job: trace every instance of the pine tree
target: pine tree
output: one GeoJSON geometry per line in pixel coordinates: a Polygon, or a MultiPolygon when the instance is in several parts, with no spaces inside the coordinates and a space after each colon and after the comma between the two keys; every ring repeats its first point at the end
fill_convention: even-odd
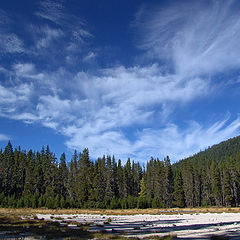
{"type": "Polygon", "coordinates": [[[132,188],[132,195],[136,197],[137,197],[140,190],[140,180],[142,177],[142,173],[139,163],[134,163],[134,160],[132,163],[132,172],[133,180],[132,178],[133,183],[132,188]]]}
{"type": "Polygon", "coordinates": [[[211,182],[212,189],[212,193],[215,200],[215,204],[218,206],[222,206],[221,195],[221,189],[220,176],[218,166],[217,166],[215,161],[212,161],[211,168],[211,176],[212,184],[211,182]]]}
{"type": "Polygon", "coordinates": [[[144,176],[143,176],[140,182],[140,192],[137,194],[139,195],[137,203],[137,208],[145,208],[147,207],[146,200],[146,195],[147,197],[146,190],[146,186],[144,176]]]}
{"type": "Polygon", "coordinates": [[[187,161],[184,161],[182,165],[182,171],[183,185],[185,198],[186,206],[189,207],[194,207],[194,181],[193,168],[191,163],[187,161]]]}
{"type": "Polygon", "coordinates": [[[38,151],[36,154],[36,161],[35,166],[33,172],[34,180],[34,184],[35,192],[37,195],[38,196],[43,195],[45,193],[44,178],[43,161],[42,161],[43,159],[40,153],[38,151]]]}
{"type": "Polygon", "coordinates": [[[118,185],[117,180],[118,182],[117,175],[117,164],[115,160],[115,158],[113,155],[112,160],[112,166],[113,182],[113,193],[115,198],[114,199],[115,202],[117,198],[119,193],[118,192],[118,185]]]}
{"type": "Polygon", "coordinates": [[[154,208],[165,207],[164,199],[165,185],[163,184],[165,181],[166,175],[164,163],[165,162],[161,161],[157,158],[158,159],[154,159],[153,164],[152,170],[153,184],[154,188],[153,189],[153,201],[152,203],[154,208]]]}
{"type": "Polygon", "coordinates": [[[118,161],[117,170],[117,178],[116,176],[117,180],[117,197],[121,199],[122,198],[124,197],[123,179],[123,169],[120,158],[118,161]]]}
{"type": "Polygon", "coordinates": [[[154,196],[154,185],[155,181],[153,173],[154,171],[153,172],[154,166],[154,159],[151,157],[150,161],[148,163],[147,161],[146,177],[145,175],[146,179],[146,196],[147,200],[151,200],[154,196]]]}
{"type": "Polygon", "coordinates": [[[145,199],[146,197],[146,187],[144,178],[143,176],[140,182],[140,191],[139,194],[138,192],[139,198],[145,199]]]}
{"type": "Polygon", "coordinates": [[[77,201],[78,183],[78,173],[77,158],[78,160],[77,153],[77,152],[76,149],[70,163],[70,168],[68,180],[68,189],[69,195],[72,201],[75,202],[77,201]]]}
{"type": "Polygon", "coordinates": [[[213,205],[214,201],[214,197],[213,196],[211,184],[212,180],[211,171],[211,164],[214,159],[212,155],[206,162],[204,177],[203,182],[203,202],[205,206],[209,206],[213,205]]]}
{"type": "MultiPolygon", "coordinates": [[[[34,159],[35,157],[33,152],[31,151],[33,150],[29,150],[28,155],[27,153],[26,164],[26,172],[24,188],[24,193],[25,197],[30,196],[34,194],[34,183],[33,185],[34,179],[33,173],[34,167],[34,159]]],[[[29,202],[27,205],[29,206],[29,202]]]]}
{"type": "Polygon", "coordinates": [[[82,153],[79,154],[79,168],[77,178],[78,183],[77,192],[77,198],[80,207],[84,207],[84,204],[87,203],[89,194],[89,186],[91,181],[89,171],[90,169],[90,165],[89,152],[87,148],[85,148],[82,153]]]}
{"type": "Polygon", "coordinates": [[[65,153],[63,153],[60,158],[59,171],[58,175],[59,181],[59,193],[61,197],[62,195],[65,199],[67,196],[68,179],[68,169],[66,163],[66,158],[65,153]]]}
{"type": "Polygon", "coordinates": [[[129,158],[123,168],[120,158],[116,164],[114,157],[104,156],[96,161],[90,161],[88,148],[78,155],[75,151],[68,169],[64,153],[61,156],[59,165],[55,156],[48,147],[36,153],[31,150],[27,153],[19,147],[13,151],[10,141],[5,148],[4,151],[0,150],[0,207],[42,207],[55,208],[62,207],[66,208],[73,207],[109,208],[114,209],[120,207],[124,208],[169,207],[173,206],[178,207],[189,207],[209,205],[226,206],[238,206],[240,202],[240,155],[239,151],[240,143],[233,141],[236,145],[234,152],[229,144],[224,144],[225,148],[222,152],[222,156],[214,151],[207,150],[196,155],[192,158],[186,159],[172,165],[168,157],[162,161],[152,158],[147,164],[146,172],[144,166],[140,167],[139,163],[131,162],[129,158]]]}
{"type": "Polygon", "coordinates": [[[231,188],[233,200],[232,201],[232,205],[234,206],[239,205],[239,201],[240,181],[240,174],[238,170],[237,171],[237,166],[236,159],[232,158],[233,157],[228,157],[227,159],[227,163],[231,180],[232,184],[232,190],[231,188]]]}
{"type": "Polygon", "coordinates": [[[129,157],[123,169],[123,195],[126,199],[127,198],[129,194],[130,196],[132,193],[132,180],[133,180],[132,176],[131,161],[129,157]]]}
{"type": "Polygon", "coordinates": [[[103,158],[98,158],[93,168],[92,188],[90,189],[89,196],[90,205],[92,205],[92,207],[99,208],[104,208],[104,203],[103,205],[105,194],[105,184],[104,179],[105,179],[104,175],[105,171],[105,158],[103,155],[103,158]]]}
{"type": "Polygon", "coordinates": [[[203,166],[201,161],[199,161],[196,159],[194,159],[193,163],[193,167],[194,185],[194,203],[193,205],[197,207],[200,207],[202,203],[202,187],[203,189],[202,176],[203,166]]]}
{"type": "Polygon", "coordinates": [[[107,160],[105,170],[105,181],[106,185],[105,194],[105,201],[109,204],[112,199],[114,195],[113,182],[113,174],[112,165],[112,161],[110,156],[107,156],[107,160]]]}
{"type": "Polygon", "coordinates": [[[232,184],[230,172],[228,167],[226,163],[223,165],[225,165],[223,171],[223,197],[225,206],[233,206],[233,199],[232,188],[232,184]]]}
{"type": "Polygon", "coordinates": [[[224,196],[224,200],[225,206],[232,206],[233,198],[231,190],[231,180],[230,175],[228,170],[226,170],[224,176],[225,174],[224,181],[223,192],[224,196]]]}
{"type": "Polygon", "coordinates": [[[13,173],[14,159],[13,150],[10,140],[4,150],[3,155],[3,166],[4,170],[3,177],[3,186],[5,193],[5,195],[9,195],[13,194],[14,190],[13,181],[12,183],[13,173]]]}
{"type": "Polygon", "coordinates": [[[173,185],[173,174],[171,165],[169,157],[167,156],[165,160],[165,183],[164,181],[165,189],[165,193],[164,197],[165,203],[168,209],[169,208],[172,206],[172,201],[173,185]]]}
{"type": "MultiPolygon", "coordinates": [[[[55,155],[51,152],[49,146],[47,146],[44,157],[43,166],[44,182],[46,187],[45,190],[45,195],[47,199],[49,198],[54,199],[55,195],[56,197],[57,189],[57,163],[55,155]]],[[[49,200],[49,204],[52,206],[52,202],[51,205],[49,200]]]]}
{"type": "Polygon", "coordinates": [[[179,207],[181,208],[185,207],[185,199],[183,186],[183,182],[181,173],[178,168],[176,171],[176,175],[174,179],[174,183],[173,200],[173,204],[175,207],[179,207]]]}

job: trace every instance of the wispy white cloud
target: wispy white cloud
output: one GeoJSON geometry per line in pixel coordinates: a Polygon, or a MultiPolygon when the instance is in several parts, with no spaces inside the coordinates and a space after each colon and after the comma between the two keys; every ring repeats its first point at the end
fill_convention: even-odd
{"type": "Polygon", "coordinates": [[[35,12],[36,16],[40,17],[49,21],[55,24],[56,24],[56,28],[68,33],[67,36],[70,40],[68,47],[73,46],[71,48],[77,44],[86,42],[84,41],[93,35],[86,29],[84,20],[79,18],[79,17],[68,12],[63,3],[63,1],[54,1],[54,2],[47,0],[44,1],[40,2],[39,9],[35,12]]]}
{"type": "Polygon", "coordinates": [[[2,94],[6,101],[16,108],[9,112],[5,111],[4,114],[17,120],[22,120],[26,122],[40,122],[45,126],[53,128],[69,138],[66,144],[69,148],[80,147],[87,144],[90,149],[93,148],[96,154],[105,153],[112,148],[111,153],[129,155],[132,144],[120,129],[123,127],[140,126],[152,123],[155,112],[154,106],[162,106],[170,102],[184,103],[201,95],[207,83],[200,79],[196,79],[190,82],[184,82],[180,85],[181,80],[176,78],[174,75],[162,76],[157,65],[153,65],[145,68],[141,67],[125,68],[124,66],[108,69],[103,69],[95,74],[89,74],[81,72],[75,75],[69,75],[65,83],[66,74],[60,70],[50,74],[42,73],[43,77],[38,80],[36,76],[40,75],[33,64],[27,64],[18,63],[13,66],[13,70],[18,78],[17,80],[31,77],[35,82],[22,84],[17,87],[7,88],[2,86],[2,94]],[[24,104],[32,107],[25,112],[21,107],[24,104]],[[48,95],[44,88],[47,81],[49,81],[48,89],[49,93],[48,95]],[[32,96],[36,99],[34,103],[30,104],[32,96]],[[65,93],[67,84],[70,90],[65,93]],[[100,139],[103,144],[97,143],[100,139]],[[9,95],[9,99],[4,97],[9,95]],[[195,88],[200,85],[203,87],[195,88]],[[45,82],[41,80],[45,78],[45,82]]]}
{"type": "Polygon", "coordinates": [[[54,43],[54,40],[56,40],[63,36],[64,36],[64,34],[62,30],[58,29],[54,29],[49,27],[50,26],[46,26],[42,28],[41,29],[40,33],[42,36],[37,41],[36,47],[40,49],[42,48],[46,48],[50,46],[51,46],[52,48],[51,43],[54,43]]]}
{"type": "Polygon", "coordinates": [[[151,129],[145,129],[138,133],[138,138],[133,147],[133,148],[137,154],[137,157],[143,160],[147,159],[152,154],[163,157],[168,155],[175,161],[185,157],[191,156],[201,150],[204,150],[208,147],[237,135],[240,133],[240,119],[239,117],[233,121],[229,123],[228,119],[224,119],[220,121],[214,123],[206,127],[195,121],[192,121],[185,129],[181,129],[175,124],[170,124],[160,129],[155,130],[151,129]]]}
{"type": "Polygon", "coordinates": [[[32,75],[35,71],[35,65],[31,63],[18,63],[13,65],[13,69],[16,75],[22,77],[26,77],[32,75]]]}
{"type": "Polygon", "coordinates": [[[0,93],[11,108],[8,113],[6,108],[3,116],[29,123],[37,122],[46,127],[50,128],[67,137],[66,145],[71,149],[81,149],[88,146],[92,157],[96,157],[106,154],[114,154],[118,157],[125,159],[130,156],[137,160],[145,160],[152,156],[170,155],[175,161],[180,157],[187,156],[199,150],[237,134],[239,130],[239,119],[229,125],[223,121],[218,122],[206,128],[199,123],[193,122],[184,130],[179,128],[176,123],[166,124],[166,120],[171,121],[170,117],[175,105],[186,104],[194,99],[204,97],[203,93],[205,89],[210,89],[209,82],[205,79],[198,78],[184,79],[172,74],[166,75],[161,73],[160,67],[156,64],[151,66],[126,68],[122,66],[100,70],[95,74],[81,72],[72,75],[63,70],[59,70],[50,74],[37,72],[35,65],[18,63],[13,66],[16,75],[21,79],[31,76],[37,81],[9,88],[1,86],[0,93]],[[126,129],[134,127],[133,136],[130,140],[126,129]],[[159,128],[151,128],[151,124],[158,122],[159,128]],[[21,109],[23,105],[32,106],[26,110],[21,109]],[[44,87],[47,82],[48,94],[44,87]],[[31,104],[31,96],[36,100],[31,104]],[[42,78],[35,78],[42,73],[42,78]],[[162,120],[165,115],[166,119],[162,120]]]}
{"type": "Polygon", "coordinates": [[[1,9],[0,10],[0,40],[1,38],[0,45],[0,52],[3,53],[20,53],[24,52],[24,44],[22,40],[14,33],[10,31],[9,27],[12,23],[12,22],[7,13],[1,9]]]}
{"type": "Polygon", "coordinates": [[[12,33],[10,34],[4,34],[0,33],[1,42],[0,43],[0,52],[7,53],[20,53],[24,52],[24,49],[22,40],[16,35],[12,33]]]}
{"type": "Polygon", "coordinates": [[[62,19],[66,18],[65,17],[64,12],[63,14],[64,7],[62,3],[62,1],[53,1],[55,2],[48,0],[40,2],[40,9],[36,12],[36,16],[37,15],[56,24],[61,25],[62,19]]]}
{"type": "Polygon", "coordinates": [[[92,52],[90,52],[83,58],[83,62],[89,62],[94,60],[97,56],[97,54],[91,51],[92,52]]]}
{"type": "MultiPolygon", "coordinates": [[[[20,58],[24,56],[34,62],[37,61],[48,62],[48,66],[62,66],[66,58],[75,58],[75,56],[82,60],[86,57],[86,53],[90,51],[82,47],[89,43],[89,39],[93,37],[91,33],[89,32],[83,19],[81,19],[76,15],[71,13],[68,8],[64,7],[67,5],[64,1],[47,1],[40,1],[35,5],[36,9],[31,17],[34,21],[30,23],[23,18],[21,22],[17,22],[17,16],[14,16],[0,9],[0,53],[5,54],[11,54],[12,56],[20,58]],[[16,26],[21,27],[22,33],[16,32],[16,26]]],[[[73,61],[68,61],[69,65],[77,64],[73,61]]],[[[93,56],[89,56],[89,60],[93,58],[93,56]]]]}
{"type": "Polygon", "coordinates": [[[38,11],[35,12],[36,15],[47,20],[48,20],[62,28],[67,28],[67,26],[72,33],[72,37],[76,39],[74,40],[81,41],[85,37],[93,36],[85,29],[84,28],[85,24],[84,20],[75,15],[71,14],[65,6],[63,1],[55,1],[53,2],[49,0],[45,0],[40,2],[38,11]]]}
{"type": "Polygon", "coordinates": [[[159,59],[169,59],[174,65],[174,70],[177,74],[188,75],[215,74],[232,68],[239,67],[240,63],[239,56],[240,52],[238,45],[240,34],[240,20],[238,8],[235,8],[236,1],[212,1],[206,2],[202,1],[198,2],[183,2],[177,4],[168,6],[165,8],[157,8],[153,10],[141,9],[137,15],[136,21],[136,25],[142,35],[141,39],[138,46],[149,51],[152,56],[159,59]]]}
{"type": "Polygon", "coordinates": [[[21,83],[15,86],[4,86],[0,84],[0,116],[16,119],[13,117],[19,114],[22,114],[22,111],[27,111],[31,104],[31,99],[30,101],[33,91],[33,85],[31,84],[21,83]]]}
{"type": "Polygon", "coordinates": [[[70,138],[66,143],[70,149],[81,149],[86,145],[90,150],[92,157],[96,158],[104,154],[115,154],[116,157],[119,157],[125,161],[129,156],[136,160],[143,162],[149,160],[150,156],[158,157],[162,158],[169,154],[172,161],[176,161],[182,158],[190,156],[197,152],[215,144],[237,135],[240,133],[240,119],[238,118],[229,124],[225,119],[215,123],[207,127],[203,127],[200,123],[192,122],[185,130],[181,129],[175,124],[169,124],[159,129],[155,129],[147,128],[137,132],[134,140],[130,141],[125,134],[118,130],[99,132],[94,132],[94,126],[86,125],[82,128],[71,126],[68,128],[64,129],[64,134],[70,138]]]}
{"type": "Polygon", "coordinates": [[[0,134],[0,141],[5,141],[10,140],[10,137],[4,134],[0,134]]]}
{"type": "Polygon", "coordinates": [[[92,128],[90,126],[84,126],[84,128],[78,128],[72,127],[65,129],[64,133],[69,136],[69,140],[66,142],[67,146],[71,149],[83,149],[85,145],[89,148],[92,158],[96,158],[105,154],[110,154],[120,158],[125,161],[132,153],[133,151],[131,142],[124,135],[121,131],[106,131],[102,132],[90,133],[92,130],[86,132],[86,127],[92,128]],[[75,132],[72,133],[73,128],[75,132]]]}
{"type": "MultiPolygon", "coordinates": [[[[37,122],[39,122],[40,118],[37,116],[29,112],[18,113],[17,114],[15,110],[14,112],[10,113],[12,114],[7,116],[8,117],[12,118],[11,119],[23,121],[24,123],[31,124],[37,122]]],[[[6,114],[4,115],[6,116],[6,114]]]]}
{"type": "Polygon", "coordinates": [[[10,20],[6,13],[6,12],[1,9],[0,10],[0,25],[3,26],[4,26],[10,22],[10,20]]]}
{"type": "Polygon", "coordinates": [[[48,95],[46,96],[41,96],[39,97],[39,101],[36,107],[37,113],[43,124],[44,125],[55,129],[56,130],[60,131],[62,127],[66,124],[68,125],[72,122],[77,118],[78,114],[75,114],[74,111],[79,111],[78,107],[80,107],[80,104],[78,100],[76,100],[62,99],[55,95],[53,96],[48,95]],[[58,125],[60,127],[57,129],[58,125]]]}
{"type": "MultiPolygon", "coordinates": [[[[73,16],[67,12],[61,1],[43,1],[35,14],[46,22],[35,31],[31,31],[34,44],[29,52],[33,61],[14,61],[9,70],[2,67],[0,71],[7,75],[8,70],[13,79],[0,84],[0,116],[31,123],[37,123],[54,130],[66,137],[66,145],[71,149],[89,147],[91,156],[96,157],[106,154],[114,154],[118,157],[125,159],[130,156],[137,160],[143,161],[148,159],[152,156],[162,156],[169,155],[175,160],[194,153],[199,150],[238,134],[240,126],[240,118],[232,122],[228,119],[221,120],[206,126],[199,121],[193,121],[187,117],[178,121],[171,117],[175,109],[182,108],[196,99],[200,101],[216,92],[212,75],[234,68],[240,64],[238,57],[240,53],[237,47],[237,40],[240,36],[240,26],[237,13],[233,11],[230,2],[224,7],[221,2],[216,1],[206,7],[202,3],[196,4],[184,3],[180,12],[178,7],[170,6],[162,10],[147,10],[143,8],[138,14],[136,22],[137,27],[142,33],[138,46],[145,50],[144,54],[154,55],[155,60],[168,60],[166,66],[162,67],[159,63],[126,67],[122,64],[102,69],[95,69],[94,73],[90,71],[82,71],[78,65],[74,72],[62,63],[62,58],[71,65],[75,56],[81,51],[81,47],[91,35],[87,30],[82,20],[73,16]],[[46,60],[45,64],[49,66],[44,69],[38,65],[38,61],[34,62],[37,57],[46,60]],[[185,128],[180,128],[179,122],[191,121],[185,128]],[[52,71],[51,52],[54,58],[60,64],[55,64],[52,71]]],[[[102,58],[89,48],[86,49],[79,58],[86,62],[102,58]]]]}
{"type": "Polygon", "coordinates": [[[177,101],[184,102],[203,94],[205,88],[210,88],[206,79],[197,78],[189,79],[181,79],[174,75],[163,75],[158,65],[153,65],[148,67],[138,67],[126,68],[122,66],[114,68],[101,70],[100,76],[95,76],[80,72],[77,77],[81,82],[80,83],[86,97],[91,97],[92,94],[101,95],[102,99],[105,103],[120,104],[124,105],[125,104],[129,106],[131,105],[140,107],[147,106],[151,106],[155,104],[161,104],[170,101],[177,101]]]}

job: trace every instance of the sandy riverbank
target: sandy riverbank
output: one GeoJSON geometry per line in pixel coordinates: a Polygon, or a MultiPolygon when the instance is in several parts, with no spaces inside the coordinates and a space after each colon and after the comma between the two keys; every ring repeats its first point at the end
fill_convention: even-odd
{"type": "Polygon", "coordinates": [[[164,214],[154,215],[148,214],[126,215],[115,215],[93,214],[37,214],[37,218],[52,221],[58,221],[65,224],[69,224],[71,228],[77,227],[77,223],[85,224],[89,223],[89,232],[105,231],[111,233],[117,233],[121,235],[142,238],[155,235],[160,236],[173,235],[181,239],[209,239],[213,236],[222,235],[228,236],[232,239],[240,239],[240,213],[195,213],[193,214],[174,214],[168,215],[164,214]]]}
{"type": "MultiPolygon", "coordinates": [[[[64,209],[60,210],[40,209],[0,209],[0,231],[3,227],[7,230],[17,232],[28,232],[28,230],[38,233],[40,229],[43,234],[52,227],[49,223],[53,223],[54,228],[52,229],[53,235],[57,232],[68,233],[70,237],[74,230],[78,236],[78,233],[86,236],[87,239],[94,239],[91,237],[100,232],[108,235],[105,236],[115,235],[129,237],[145,238],[151,236],[167,236],[165,235],[177,236],[177,239],[211,239],[212,236],[229,236],[224,239],[240,239],[240,208],[197,208],[195,209],[148,209],[116,210],[82,209],[64,209]]],[[[1,238],[5,232],[1,231],[1,238]]]]}

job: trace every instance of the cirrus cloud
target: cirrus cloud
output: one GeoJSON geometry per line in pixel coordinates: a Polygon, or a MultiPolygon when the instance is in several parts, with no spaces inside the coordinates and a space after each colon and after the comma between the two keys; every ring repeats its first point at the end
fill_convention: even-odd
{"type": "Polygon", "coordinates": [[[96,61],[101,61],[100,50],[96,58],[95,47],[88,45],[87,39],[92,37],[87,28],[85,22],[67,11],[62,1],[42,1],[33,15],[42,21],[36,30],[34,23],[30,24],[29,33],[32,41],[28,51],[23,48],[25,42],[21,40],[17,43],[18,36],[14,33],[2,33],[5,37],[9,35],[17,37],[12,50],[7,49],[7,43],[2,42],[3,49],[17,56],[21,51],[25,52],[26,58],[16,59],[7,66],[0,67],[0,72],[4,77],[0,84],[0,116],[28,123],[37,124],[53,129],[60,134],[66,137],[65,143],[68,148],[81,150],[85,147],[89,148],[91,156],[96,158],[104,154],[114,154],[125,161],[129,156],[140,161],[146,161],[152,156],[162,156],[169,155],[174,160],[190,155],[199,150],[239,134],[240,124],[240,117],[222,118],[201,122],[201,115],[211,115],[212,110],[201,112],[194,118],[191,112],[199,110],[190,105],[196,102],[206,101],[211,97],[220,96],[223,89],[229,87],[227,83],[238,83],[227,77],[219,80],[216,76],[223,72],[228,76],[229,71],[240,68],[239,56],[240,52],[237,46],[240,35],[240,29],[239,10],[233,8],[236,1],[231,1],[224,5],[219,1],[203,2],[197,3],[184,2],[177,6],[168,5],[161,9],[143,8],[138,12],[135,27],[140,33],[137,46],[142,49],[142,56],[148,61],[151,57],[151,62],[127,67],[122,63],[117,65],[109,64],[108,68],[95,67],[94,71],[84,69],[81,65],[96,61]],[[189,107],[188,114],[180,114],[175,117],[177,110],[182,111],[189,107]]]}
{"type": "Polygon", "coordinates": [[[167,59],[172,62],[175,72],[184,76],[216,74],[233,68],[239,67],[240,63],[239,56],[240,52],[238,45],[240,34],[240,24],[239,9],[236,5],[236,1],[214,1],[186,2],[184,1],[178,4],[168,6],[165,8],[145,9],[141,9],[136,16],[136,26],[140,33],[141,38],[137,45],[143,49],[148,50],[150,55],[158,59],[167,59]]]}

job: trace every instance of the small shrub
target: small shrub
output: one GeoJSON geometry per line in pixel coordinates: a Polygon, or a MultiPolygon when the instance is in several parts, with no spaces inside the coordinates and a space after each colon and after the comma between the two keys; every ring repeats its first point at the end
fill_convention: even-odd
{"type": "Polygon", "coordinates": [[[134,227],[134,230],[140,230],[140,228],[141,227],[138,226],[134,227]]]}

